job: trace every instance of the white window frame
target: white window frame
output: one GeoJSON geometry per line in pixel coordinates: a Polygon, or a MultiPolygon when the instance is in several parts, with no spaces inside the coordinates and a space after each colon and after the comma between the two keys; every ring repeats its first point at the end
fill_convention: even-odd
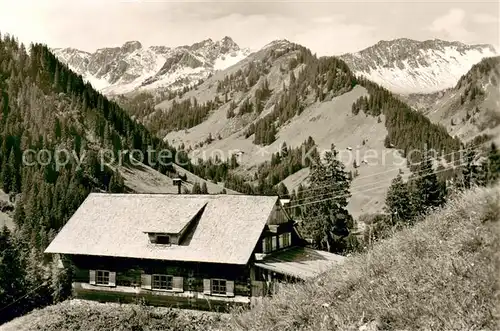
{"type": "Polygon", "coordinates": [[[174,277],[173,275],[161,274],[152,274],[151,277],[151,288],[152,290],[165,291],[173,291],[174,289],[174,277]],[[159,277],[160,287],[156,287],[155,285],[157,285],[157,280],[156,282],[155,277],[159,277]],[[164,281],[167,285],[166,288],[162,288],[161,285],[164,281]],[[161,280],[162,277],[165,277],[166,279],[165,281],[161,280]],[[170,283],[170,287],[168,286],[170,283]]]}
{"type": "Polygon", "coordinates": [[[271,251],[273,251],[277,250],[278,245],[277,240],[278,242],[277,238],[278,240],[277,236],[272,236],[271,239],[271,251]]]}
{"type": "Polygon", "coordinates": [[[227,296],[227,280],[225,279],[211,279],[210,285],[210,289],[211,295],[218,296],[227,296]],[[214,291],[214,286],[217,286],[218,290],[216,291],[214,291]],[[219,290],[222,288],[225,290],[223,292],[219,290]],[[216,282],[218,282],[219,284],[217,285],[213,284],[216,282]],[[221,282],[225,283],[222,285],[221,286],[220,282],[221,282]]]}
{"type": "Polygon", "coordinates": [[[268,253],[273,251],[276,250],[276,247],[273,248],[273,244],[272,237],[266,237],[262,240],[263,250],[262,248],[263,253],[268,253]]]}
{"type": "Polygon", "coordinates": [[[95,283],[96,285],[105,286],[110,286],[110,276],[111,272],[108,270],[96,270],[95,273],[95,283]],[[107,279],[107,282],[105,283],[104,284],[103,280],[107,279]]]}
{"type": "Polygon", "coordinates": [[[291,246],[291,232],[286,232],[279,235],[279,247],[281,248],[285,248],[291,246]]]}

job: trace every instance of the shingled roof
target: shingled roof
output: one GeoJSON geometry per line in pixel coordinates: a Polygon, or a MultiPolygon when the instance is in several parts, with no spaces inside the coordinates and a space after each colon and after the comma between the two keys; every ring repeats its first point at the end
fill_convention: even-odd
{"type": "Polygon", "coordinates": [[[243,265],[247,263],[279,198],[271,196],[219,195],[134,194],[113,194],[91,193],[61,230],[45,251],[47,253],[106,256],[164,260],[237,264],[243,265]],[[189,221],[204,208],[187,244],[164,246],[150,243],[146,232],[177,233],[186,226],[189,221]]]}

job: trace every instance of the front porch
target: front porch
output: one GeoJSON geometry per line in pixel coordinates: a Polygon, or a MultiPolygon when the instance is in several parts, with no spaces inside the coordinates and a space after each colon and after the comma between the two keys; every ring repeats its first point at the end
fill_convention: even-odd
{"type": "Polygon", "coordinates": [[[276,281],[290,281],[305,280],[313,278],[343,262],[345,258],[344,256],[305,247],[292,247],[287,249],[268,254],[262,259],[255,262],[257,279],[261,279],[269,282],[276,281]]]}
{"type": "Polygon", "coordinates": [[[250,306],[250,298],[247,296],[222,297],[209,296],[199,292],[190,291],[186,291],[179,293],[155,290],[149,290],[139,287],[125,286],[107,287],[80,282],[74,282],[72,285],[74,298],[104,302],[131,303],[139,304],[143,303],[148,305],[175,308],[183,308],[222,312],[227,312],[230,307],[239,306],[250,306]]]}

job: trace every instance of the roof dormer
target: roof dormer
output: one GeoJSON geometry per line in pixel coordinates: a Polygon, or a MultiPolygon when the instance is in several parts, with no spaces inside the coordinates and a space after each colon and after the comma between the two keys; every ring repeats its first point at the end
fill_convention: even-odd
{"type": "Polygon", "coordinates": [[[180,236],[179,234],[163,233],[148,233],[149,241],[150,243],[160,245],[178,245],[180,236]]]}
{"type": "Polygon", "coordinates": [[[195,222],[203,212],[207,203],[207,199],[194,199],[191,201],[184,201],[183,206],[184,208],[180,208],[177,210],[173,210],[154,221],[144,225],[143,232],[147,234],[150,244],[170,246],[173,245],[180,245],[183,240],[187,237],[190,231],[192,232],[193,226],[195,222]]]}

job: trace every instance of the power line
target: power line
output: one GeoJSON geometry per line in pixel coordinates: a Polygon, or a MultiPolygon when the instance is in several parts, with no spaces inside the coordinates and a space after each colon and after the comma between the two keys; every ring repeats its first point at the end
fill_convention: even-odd
{"type": "MultiPolygon", "coordinates": [[[[343,197],[351,197],[358,194],[378,189],[383,188],[389,187],[390,186],[384,185],[377,187],[350,193],[331,197],[324,199],[319,200],[315,200],[308,202],[295,205],[291,206],[283,207],[285,209],[292,209],[294,208],[312,204],[318,203],[335,199],[343,197]]],[[[429,174],[413,177],[413,179],[422,178],[435,174],[450,170],[451,168],[452,167],[448,168],[442,169],[441,170],[433,172],[429,174]]],[[[464,166],[466,164],[461,164],[457,166],[453,166],[453,168],[458,167],[464,166]]],[[[310,199],[311,197],[307,198],[310,199]]],[[[332,192],[335,193],[337,192],[332,192]]]]}
{"type": "Polygon", "coordinates": [[[34,292],[43,286],[47,285],[48,281],[46,281],[41,284],[24,295],[7,305],[0,309],[0,312],[4,310],[14,304],[21,300],[30,294],[34,292]]]}
{"type": "MultiPolygon", "coordinates": [[[[382,180],[381,180],[361,185],[352,187],[351,189],[357,189],[374,185],[378,183],[386,182],[388,180],[386,179],[382,180]]],[[[326,185],[325,185],[306,190],[300,191],[300,193],[314,191],[330,187],[332,185],[330,184],[326,185]]],[[[333,190],[333,191],[322,193],[317,196],[326,196],[331,194],[340,193],[340,191],[337,191],[333,190]]],[[[449,167],[443,170],[450,170],[457,167],[463,166],[467,163],[456,165],[453,164],[449,167]]],[[[412,173],[413,175],[417,175],[427,170],[428,169],[422,169],[420,170],[412,173]]],[[[310,199],[310,197],[305,197],[298,199],[294,200],[295,202],[310,199]]],[[[376,174],[373,174],[368,176],[362,177],[357,177],[360,178],[367,178],[372,176],[376,174]]],[[[384,173],[389,171],[383,171],[385,172],[376,173],[379,174],[384,173]]],[[[436,173],[438,172],[433,172],[436,173]]]]}
{"type": "MultiPolygon", "coordinates": [[[[459,167],[465,166],[467,163],[465,162],[463,163],[458,165],[454,165],[447,168],[442,169],[438,171],[435,171],[429,174],[417,176],[412,177],[412,179],[422,178],[433,174],[437,174],[443,172],[459,167]]],[[[341,192],[339,191],[331,191],[333,192],[329,192],[317,195],[316,196],[314,195],[300,199],[301,200],[305,200],[316,197],[328,196],[332,194],[339,193],[341,192]]],[[[374,190],[379,188],[388,187],[387,185],[377,187],[359,191],[357,192],[352,192],[351,196],[356,194],[354,193],[362,193],[368,191],[374,190]]],[[[384,181],[380,181],[371,183],[367,185],[356,187],[356,189],[366,186],[370,186],[375,184],[378,183],[385,182],[385,179],[384,181]]],[[[291,208],[302,205],[300,204],[292,206],[286,208],[291,208]]],[[[392,185],[392,183],[388,185],[392,185]]]]}
{"type": "MultiPolygon", "coordinates": [[[[487,142],[472,146],[449,153],[443,155],[440,157],[445,157],[449,155],[455,154],[460,152],[469,150],[471,149],[475,151],[479,151],[479,147],[485,144],[487,142]]],[[[356,177],[358,180],[361,179],[373,177],[382,174],[390,172],[401,169],[401,167],[396,167],[380,172],[360,177],[356,177]]],[[[301,191],[302,193],[321,189],[330,186],[330,184],[328,184],[328,185],[311,188],[304,190],[301,191]]],[[[410,164],[413,166],[418,165],[419,165],[425,162],[427,162],[428,159],[425,160],[420,162],[410,164]]]]}

